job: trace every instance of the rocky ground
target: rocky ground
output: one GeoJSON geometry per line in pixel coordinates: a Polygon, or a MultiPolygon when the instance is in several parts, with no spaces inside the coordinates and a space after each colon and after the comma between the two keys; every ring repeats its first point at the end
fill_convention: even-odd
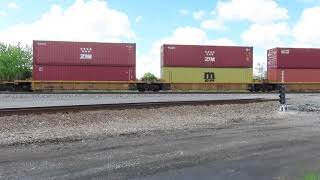
{"type": "Polygon", "coordinates": [[[114,111],[108,110],[83,112],[31,115],[7,116],[0,117],[0,179],[100,179],[196,179],[300,179],[307,173],[320,173],[320,94],[288,94],[289,112],[278,112],[279,102],[271,102],[236,105],[186,106],[173,107],[123,110],[114,111]]]}
{"type": "MultiPolygon", "coordinates": [[[[254,103],[242,105],[183,106],[175,107],[140,109],[117,110],[119,111],[110,110],[83,112],[77,112],[49,114],[0,116],[0,145],[26,144],[36,142],[82,139],[87,137],[104,135],[109,136],[115,136],[127,134],[138,134],[149,133],[156,130],[171,130],[201,127],[217,127],[245,121],[250,122],[258,121],[262,119],[269,119],[274,117],[278,117],[278,102],[267,102],[263,103],[254,103]]],[[[320,94],[288,94],[289,111],[300,112],[320,112],[320,94]]],[[[38,98],[46,95],[32,95],[28,98],[38,98]]],[[[87,95],[62,95],[63,97],[82,96],[87,95]]],[[[7,98],[14,96],[26,96],[24,95],[7,95],[7,98]]],[[[188,97],[188,95],[178,95],[176,96],[188,97]]],[[[167,97],[175,95],[159,95],[167,97]]],[[[115,98],[119,98],[112,95],[106,95],[115,98]]],[[[132,96],[137,97],[140,95],[133,95],[132,96]]],[[[117,96],[126,96],[124,95],[114,95],[117,96]]],[[[213,96],[211,95],[201,95],[204,96],[213,96]]],[[[141,95],[144,96],[152,96],[150,95],[141,95]]]]}
{"type": "Polygon", "coordinates": [[[190,106],[185,106],[148,109],[138,109],[120,110],[116,111],[112,110],[81,112],[62,113],[50,114],[24,115],[5,116],[0,118],[0,145],[26,144],[35,142],[56,141],[62,140],[83,139],[89,137],[104,135],[109,136],[117,136],[127,134],[146,134],[151,133],[156,130],[166,130],[171,131],[179,129],[191,128],[198,128],[226,126],[233,123],[238,123],[244,121],[254,121],[259,120],[263,117],[269,117],[276,113],[277,107],[275,102],[268,102],[264,103],[255,103],[243,105],[230,105],[190,106]]]}

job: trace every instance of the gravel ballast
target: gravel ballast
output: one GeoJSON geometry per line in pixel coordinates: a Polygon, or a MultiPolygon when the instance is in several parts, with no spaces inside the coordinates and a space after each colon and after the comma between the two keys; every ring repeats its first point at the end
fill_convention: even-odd
{"type": "MultiPolygon", "coordinates": [[[[0,117],[0,145],[5,146],[9,145],[52,142],[75,141],[81,141],[90,138],[96,138],[112,136],[135,135],[145,135],[161,131],[190,130],[200,128],[222,128],[241,123],[252,123],[265,120],[269,121],[273,119],[289,118],[296,113],[312,113],[319,117],[320,98],[319,94],[289,94],[289,107],[290,111],[288,115],[278,112],[279,102],[271,102],[227,105],[193,106],[189,105],[185,106],[167,107],[143,109],[109,110],[48,114],[26,115],[17,115],[0,117]]],[[[166,95],[167,98],[174,95],[166,95]]]]}
{"type": "Polygon", "coordinates": [[[169,131],[179,129],[206,128],[212,128],[224,126],[245,121],[260,120],[264,118],[272,116],[277,113],[274,102],[268,102],[264,103],[256,103],[241,105],[221,105],[199,106],[186,106],[144,109],[109,110],[82,112],[48,114],[26,115],[17,115],[0,117],[0,144],[5,145],[26,144],[40,142],[74,141],[101,136],[114,136],[136,134],[147,134],[153,131],[169,131]]]}

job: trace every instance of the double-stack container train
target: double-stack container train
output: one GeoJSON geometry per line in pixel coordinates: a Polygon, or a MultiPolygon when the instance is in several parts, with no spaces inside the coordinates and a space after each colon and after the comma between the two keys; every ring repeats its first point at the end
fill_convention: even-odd
{"type": "Polygon", "coordinates": [[[171,90],[244,90],[248,88],[245,84],[252,83],[253,76],[253,72],[252,68],[253,64],[253,57],[252,59],[253,47],[221,46],[210,46],[188,45],[174,45],[163,45],[161,48],[161,79],[170,84],[171,90]]]}
{"type": "Polygon", "coordinates": [[[298,91],[302,92],[313,91],[320,91],[320,49],[286,48],[276,48],[268,50],[267,55],[268,66],[267,79],[262,81],[257,81],[253,80],[253,47],[229,46],[216,46],[184,45],[166,44],[161,47],[161,80],[154,82],[136,81],[136,44],[128,43],[104,43],[82,42],[42,41],[33,41],[33,80],[27,81],[4,82],[0,84],[0,90],[5,89],[10,90],[19,89],[39,91],[54,90],[122,90],[157,91],[161,90],[184,91],[194,90],[209,91],[271,91],[276,90],[279,85],[286,84],[288,91],[298,91]]]}
{"type": "Polygon", "coordinates": [[[266,83],[257,83],[249,85],[249,90],[256,91],[262,90],[264,91],[277,89],[278,84],[282,84],[286,85],[288,91],[303,92],[310,92],[320,91],[320,49],[310,48],[295,48],[280,47],[276,48],[270,49],[267,52],[267,78],[266,83]]]}
{"type": "Polygon", "coordinates": [[[303,83],[308,82],[312,83],[312,82],[316,83],[320,82],[320,49],[291,48],[276,48],[268,50],[268,80],[272,82],[293,83],[303,83]]]}
{"type": "Polygon", "coordinates": [[[57,90],[71,90],[94,89],[108,90],[111,89],[125,90],[130,88],[128,82],[132,82],[136,80],[136,45],[128,43],[101,43],[79,42],[38,41],[33,41],[33,73],[32,90],[48,90],[52,89],[57,90]]]}

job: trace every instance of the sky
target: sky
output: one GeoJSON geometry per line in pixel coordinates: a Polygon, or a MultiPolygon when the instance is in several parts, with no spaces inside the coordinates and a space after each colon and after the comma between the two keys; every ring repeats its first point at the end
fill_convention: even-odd
{"type": "Polygon", "coordinates": [[[137,76],[141,77],[145,72],[151,72],[160,77],[160,46],[165,43],[174,44],[223,45],[254,46],[254,69],[258,68],[258,63],[263,64],[266,69],[266,51],[271,48],[278,47],[320,47],[320,0],[173,0],[53,0],[0,0],[0,42],[14,44],[18,42],[32,46],[32,40],[55,40],[101,42],[131,42],[137,44],[137,76]]]}

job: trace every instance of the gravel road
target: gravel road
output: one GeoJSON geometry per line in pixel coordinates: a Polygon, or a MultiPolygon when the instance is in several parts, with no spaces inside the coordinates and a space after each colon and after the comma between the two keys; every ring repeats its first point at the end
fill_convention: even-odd
{"type": "Polygon", "coordinates": [[[310,172],[320,174],[320,94],[288,94],[290,111],[285,113],[278,112],[278,102],[255,103],[242,105],[192,106],[169,107],[165,108],[114,111],[110,110],[87,112],[9,116],[0,118],[0,179],[196,179],[300,179],[310,172]]]}

